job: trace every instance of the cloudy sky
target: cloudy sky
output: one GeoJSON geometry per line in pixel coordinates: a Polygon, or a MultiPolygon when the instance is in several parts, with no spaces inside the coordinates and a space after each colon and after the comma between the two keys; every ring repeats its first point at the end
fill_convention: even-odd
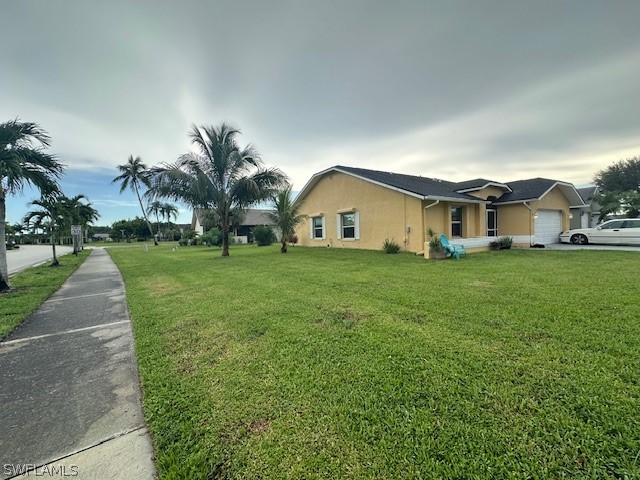
{"type": "MultiPolygon", "coordinates": [[[[52,151],[69,167],[63,185],[66,194],[85,193],[101,213],[100,225],[140,214],[135,199],[109,183],[130,154],[141,157],[149,165],[172,161],[189,149],[187,134],[191,124],[235,123],[243,131],[242,142],[256,144],[266,164],[281,167],[299,191],[313,173],[338,164],[458,180],[482,177],[503,181],[543,176],[585,185],[595,173],[615,161],[640,154],[640,1],[444,1],[305,0],[287,1],[129,1],[22,0],[18,2],[0,1],[0,122],[15,118],[39,122],[53,137],[52,151]]],[[[8,221],[19,221],[34,193],[28,191],[8,203],[8,221]]],[[[191,213],[184,209],[179,220],[189,222],[191,213]]]]}

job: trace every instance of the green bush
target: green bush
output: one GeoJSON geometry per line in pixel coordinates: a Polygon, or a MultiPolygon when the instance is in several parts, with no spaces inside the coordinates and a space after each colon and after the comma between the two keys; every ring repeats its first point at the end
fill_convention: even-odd
{"type": "Polygon", "coordinates": [[[399,244],[393,239],[389,240],[390,239],[385,239],[383,243],[383,251],[388,254],[395,254],[399,252],[401,248],[399,244]]]}
{"type": "Polygon", "coordinates": [[[201,240],[204,245],[211,246],[218,246],[218,247],[222,246],[223,240],[222,232],[217,228],[212,228],[201,236],[201,240]]]}
{"type": "Polygon", "coordinates": [[[253,228],[253,234],[255,242],[258,246],[267,246],[272,244],[277,241],[276,236],[271,227],[264,225],[259,225],[253,228]]]}
{"type": "Polygon", "coordinates": [[[182,238],[178,241],[178,245],[181,246],[187,246],[188,244],[188,240],[186,238],[182,238]]]}

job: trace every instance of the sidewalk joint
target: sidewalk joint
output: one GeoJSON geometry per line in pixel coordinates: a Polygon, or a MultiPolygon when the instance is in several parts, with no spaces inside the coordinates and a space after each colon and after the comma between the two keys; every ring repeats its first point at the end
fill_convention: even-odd
{"type": "Polygon", "coordinates": [[[86,327],[59,332],[35,336],[0,342],[0,347],[14,344],[28,342],[28,341],[51,337],[80,332],[97,329],[104,328],[121,324],[130,323],[129,320],[120,321],[86,327]]]}

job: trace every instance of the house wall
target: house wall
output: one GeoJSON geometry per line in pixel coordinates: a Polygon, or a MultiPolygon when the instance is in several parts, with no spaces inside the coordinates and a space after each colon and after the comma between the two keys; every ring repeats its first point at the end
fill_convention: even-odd
{"type": "Polygon", "coordinates": [[[408,251],[415,252],[422,251],[425,236],[422,212],[422,200],[339,172],[330,172],[323,176],[306,196],[302,208],[302,213],[309,216],[296,230],[300,246],[329,246],[342,248],[381,249],[385,239],[393,239],[408,251]],[[338,239],[336,216],[339,212],[352,209],[359,214],[360,232],[360,239],[338,239]],[[311,216],[322,213],[325,219],[326,239],[310,239],[310,230],[311,216]]]}
{"type": "Polygon", "coordinates": [[[527,202],[531,208],[531,211],[522,203],[504,205],[498,206],[498,236],[530,236],[532,240],[535,235],[535,226],[534,215],[537,210],[561,210],[563,217],[563,230],[569,229],[569,203],[567,199],[559,188],[555,187],[546,195],[538,201],[527,202]]]}

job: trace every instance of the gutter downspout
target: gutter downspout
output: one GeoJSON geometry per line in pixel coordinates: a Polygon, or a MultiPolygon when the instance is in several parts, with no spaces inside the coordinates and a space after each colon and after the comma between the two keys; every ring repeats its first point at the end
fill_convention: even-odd
{"type": "MultiPolygon", "coordinates": [[[[435,200],[432,204],[425,206],[423,212],[423,232],[422,232],[424,236],[423,239],[423,245],[426,241],[426,210],[439,204],[441,200],[435,200]]],[[[428,198],[424,198],[425,201],[428,198]]],[[[422,253],[423,253],[424,256],[424,250],[422,253]]]]}
{"type": "Polygon", "coordinates": [[[525,201],[523,201],[523,205],[529,210],[530,219],[529,217],[529,231],[530,243],[530,247],[533,246],[532,237],[532,209],[529,204],[525,201]]]}

